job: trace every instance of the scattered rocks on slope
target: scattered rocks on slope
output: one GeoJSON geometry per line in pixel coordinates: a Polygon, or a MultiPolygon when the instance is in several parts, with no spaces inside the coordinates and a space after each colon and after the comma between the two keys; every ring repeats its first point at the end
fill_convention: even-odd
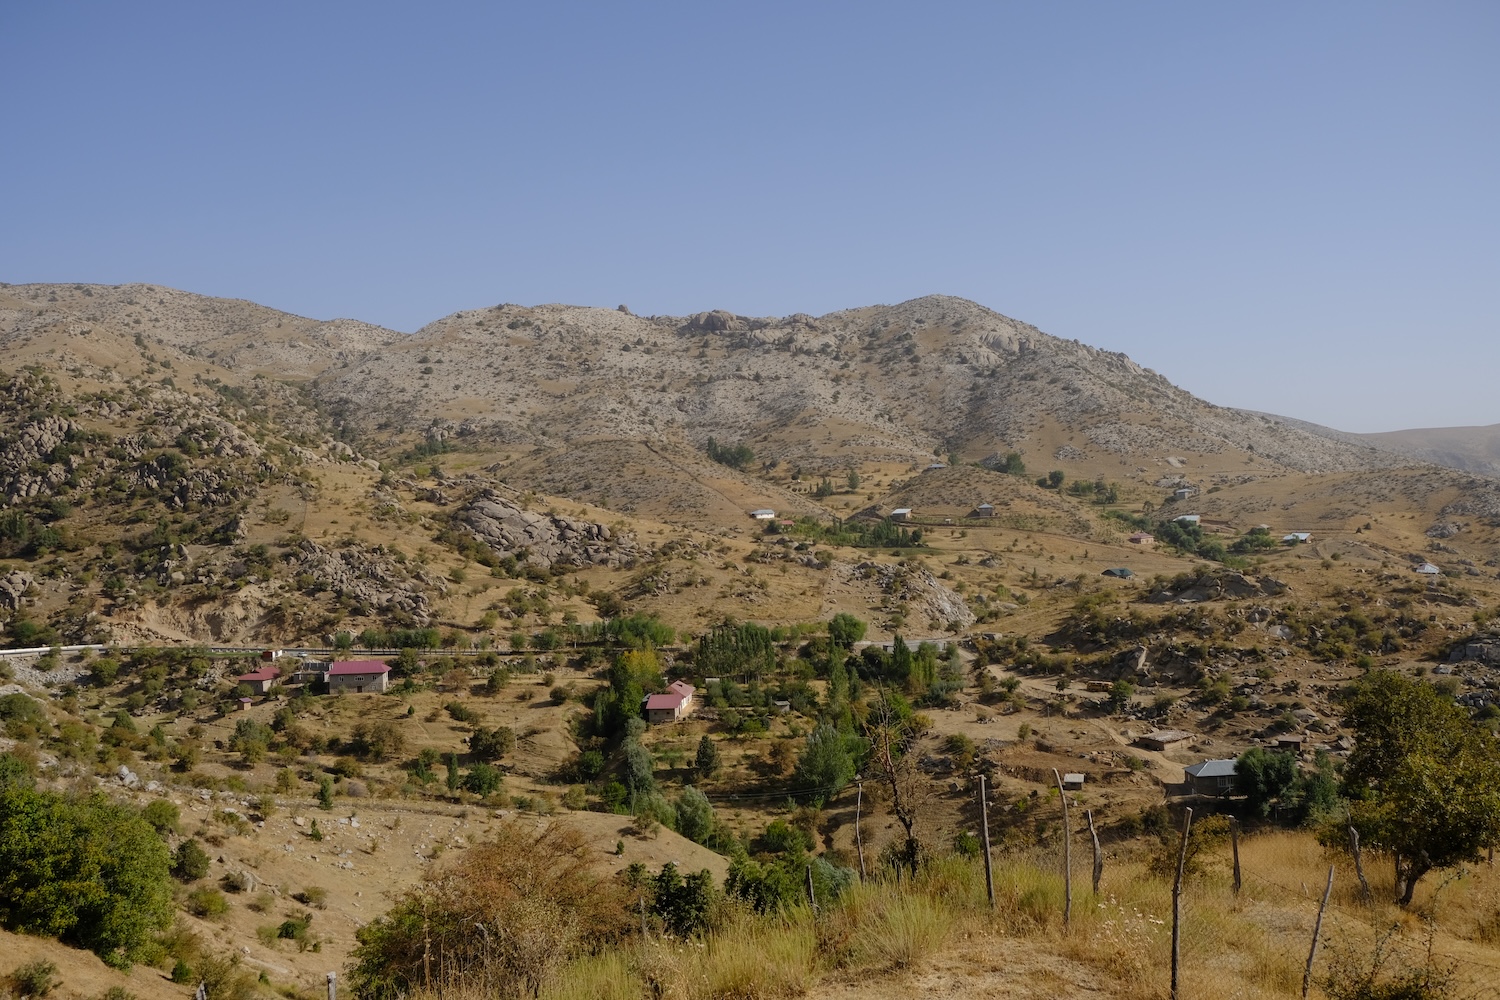
{"type": "Polygon", "coordinates": [[[960,594],[950,589],[927,570],[909,566],[863,562],[855,565],[835,563],[835,572],[845,581],[863,580],[875,583],[884,593],[900,599],[908,615],[923,615],[935,627],[946,627],[955,623],[959,629],[970,627],[977,619],[960,594]]]}
{"type": "Polygon", "coordinates": [[[586,566],[601,565],[613,568],[631,565],[638,554],[633,536],[616,534],[606,525],[526,510],[494,490],[485,490],[468,502],[457,514],[455,523],[504,558],[509,556],[542,568],[550,568],[555,565],[586,566]]]}
{"type": "Polygon", "coordinates": [[[32,575],[18,570],[13,570],[0,579],[0,607],[13,612],[20,609],[24,601],[24,596],[35,580],[32,575]]]}
{"type": "Polygon", "coordinates": [[[1240,573],[1227,572],[1219,574],[1205,574],[1180,591],[1159,590],[1147,599],[1153,603],[1197,603],[1220,599],[1240,599],[1263,596],[1277,596],[1287,591],[1288,587],[1284,582],[1268,576],[1263,576],[1254,581],[1240,573]]]}
{"type": "Polygon", "coordinates": [[[321,585],[338,594],[350,597],[369,608],[388,612],[403,612],[424,623],[431,618],[431,610],[424,588],[447,589],[443,581],[428,576],[418,569],[412,576],[382,551],[351,547],[331,551],[308,538],[300,543],[296,561],[297,571],[311,574],[321,585]]]}

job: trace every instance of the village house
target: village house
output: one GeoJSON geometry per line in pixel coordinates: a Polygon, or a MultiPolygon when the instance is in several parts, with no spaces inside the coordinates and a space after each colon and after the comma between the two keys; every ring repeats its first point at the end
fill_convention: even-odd
{"type": "Polygon", "coordinates": [[[1147,532],[1137,532],[1130,535],[1127,540],[1132,544],[1141,545],[1153,545],[1155,541],[1154,535],[1147,532]]]}
{"type": "Polygon", "coordinates": [[[642,702],[647,722],[653,724],[675,721],[691,713],[694,707],[694,697],[696,690],[693,685],[679,680],[669,684],[666,692],[648,695],[642,702]]]}
{"type": "Polygon", "coordinates": [[[1175,517],[1173,520],[1180,523],[1195,525],[1200,524],[1201,519],[1201,515],[1195,514],[1186,514],[1175,517]]]}
{"type": "Polygon", "coordinates": [[[279,678],[279,672],[277,668],[268,666],[240,675],[235,678],[237,684],[245,685],[253,694],[264,695],[268,693],[271,687],[279,678]]]}
{"type": "Polygon", "coordinates": [[[1312,536],[1311,532],[1299,531],[1288,533],[1282,537],[1282,542],[1288,544],[1304,544],[1310,542],[1312,536]]]}
{"type": "Polygon", "coordinates": [[[1085,783],[1085,777],[1084,773],[1070,772],[1062,775],[1063,790],[1068,791],[1081,791],[1085,783]]]}
{"type": "Polygon", "coordinates": [[[1135,743],[1145,749],[1161,752],[1176,748],[1188,743],[1195,739],[1194,734],[1178,730],[1156,730],[1136,739],[1135,743]]]}
{"type": "Polygon", "coordinates": [[[327,672],[327,682],[330,693],[341,691],[352,691],[356,693],[383,692],[388,689],[390,669],[384,662],[376,660],[334,662],[327,672]]]}
{"type": "Polygon", "coordinates": [[[1299,754],[1302,752],[1304,744],[1304,737],[1296,734],[1282,734],[1276,738],[1275,744],[1277,751],[1287,751],[1299,754]]]}
{"type": "Polygon", "coordinates": [[[1187,782],[1195,794],[1219,797],[1232,794],[1234,790],[1237,762],[1231,758],[1223,760],[1206,760],[1186,768],[1187,782]]]}
{"type": "Polygon", "coordinates": [[[776,512],[771,509],[758,509],[750,511],[750,516],[754,519],[764,521],[774,520],[776,517],[776,512]]]}
{"type": "Polygon", "coordinates": [[[995,508],[993,504],[987,503],[982,503],[976,507],[976,516],[981,517],[991,517],[995,516],[995,508]]]}
{"type": "Polygon", "coordinates": [[[908,521],[913,513],[911,508],[896,508],[891,511],[890,518],[893,521],[908,521]]]}

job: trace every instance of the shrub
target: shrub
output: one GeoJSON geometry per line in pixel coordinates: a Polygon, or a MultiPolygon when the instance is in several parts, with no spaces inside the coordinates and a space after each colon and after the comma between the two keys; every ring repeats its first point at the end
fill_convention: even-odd
{"type": "Polygon", "coordinates": [[[147,804],[142,811],[142,818],[160,833],[175,833],[178,828],[180,813],[178,807],[171,802],[163,799],[158,799],[147,804]]]}
{"type": "Polygon", "coordinates": [[[187,911],[200,918],[211,919],[224,915],[228,910],[228,903],[221,892],[209,886],[201,886],[189,892],[185,905],[187,911]]]}
{"type": "Polygon", "coordinates": [[[357,930],[348,984],[357,996],[385,1000],[413,992],[423,981],[424,941],[431,941],[430,963],[474,980],[452,984],[457,989],[482,986],[486,995],[537,995],[549,974],[569,958],[627,932],[632,922],[623,886],[594,872],[589,845],[579,833],[555,825],[535,831],[529,824],[507,823],[498,828],[494,839],[473,847],[455,864],[422,888],[403,893],[389,912],[357,930]],[[471,930],[477,924],[508,931],[487,939],[471,930]]]}
{"type": "Polygon", "coordinates": [[[11,991],[18,997],[39,999],[47,996],[59,984],[56,976],[57,968],[54,963],[38,959],[14,969],[7,978],[11,991]]]}
{"type": "Polygon", "coordinates": [[[320,909],[326,909],[328,893],[326,889],[318,886],[309,886],[292,895],[294,899],[302,904],[320,909]]]}
{"type": "Polygon", "coordinates": [[[208,873],[210,859],[196,839],[189,839],[181,843],[172,855],[171,874],[182,882],[191,882],[202,878],[208,873]]]}
{"type": "Polygon", "coordinates": [[[23,768],[6,766],[13,758],[0,754],[0,874],[5,890],[0,895],[0,924],[17,932],[53,936],[88,949],[116,964],[128,964],[132,955],[147,944],[153,931],[166,927],[171,915],[170,856],[165,844],[135,809],[111,802],[100,794],[75,800],[31,788],[23,768]]]}

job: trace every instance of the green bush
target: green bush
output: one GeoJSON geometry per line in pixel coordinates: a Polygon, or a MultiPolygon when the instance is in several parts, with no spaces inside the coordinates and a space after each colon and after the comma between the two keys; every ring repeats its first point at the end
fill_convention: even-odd
{"type": "Polygon", "coordinates": [[[172,855],[171,866],[171,874],[182,882],[191,882],[202,878],[208,874],[210,859],[196,839],[190,839],[181,843],[172,855]]]}
{"type": "Polygon", "coordinates": [[[201,886],[189,892],[185,905],[187,911],[200,918],[211,919],[224,915],[228,910],[228,902],[220,891],[209,886],[201,886]]]}
{"type": "Polygon", "coordinates": [[[39,999],[47,996],[59,984],[56,976],[57,968],[54,963],[39,959],[21,966],[12,971],[7,978],[10,989],[17,997],[39,999]]]}
{"type": "Polygon", "coordinates": [[[137,810],[96,795],[77,800],[34,789],[21,770],[0,765],[0,925],[17,932],[51,936],[91,950],[115,964],[126,964],[150,939],[152,932],[166,927],[171,915],[170,858],[166,846],[137,810]]]}
{"type": "Polygon", "coordinates": [[[142,811],[142,818],[161,834],[173,833],[177,831],[180,818],[179,808],[171,802],[163,799],[158,799],[147,804],[142,811]]]}

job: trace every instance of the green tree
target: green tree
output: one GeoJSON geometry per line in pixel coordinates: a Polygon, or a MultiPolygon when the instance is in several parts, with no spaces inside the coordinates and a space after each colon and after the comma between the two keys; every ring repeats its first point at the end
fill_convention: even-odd
{"type": "Polygon", "coordinates": [[[317,799],[319,807],[324,810],[331,810],[333,805],[333,784],[331,778],[325,775],[320,779],[317,799]]]}
{"type": "Polygon", "coordinates": [[[798,788],[818,789],[817,797],[822,800],[833,797],[851,781],[857,772],[856,758],[859,747],[859,739],[842,733],[826,723],[819,726],[810,734],[794,771],[794,781],[798,788]]]}
{"type": "Polygon", "coordinates": [[[635,796],[648,794],[655,790],[656,784],[654,777],[654,761],[649,751],[635,738],[628,738],[624,746],[625,765],[624,772],[625,784],[635,796]]]}
{"type": "Polygon", "coordinates": [[[712,739],[706,733],[700,740],[695,757],[695,771],[700,779],[713,776],[720,767],[720,759],[718,750],[712,739]]]}
{"type": "Polygon", "coordinates": [[[180,843],[172,855],[171,874],[182,882],[191,882],[202,878],[208,873],[210,859],[196,839],[189,839],[180,843]]]}
{"type": "Polygon", "coordinates": [[[1120,678],[1111,685],[1108,698],[1106,702],[1109,711],[1115,713],[1122,712],[1129,704],[1134,691],[1134,686],[1128,679],[1120,678]]]}
{"type": "Polygon", "coordinates": [[[446,786],[449,792],[456,792],[461,786],[462,780],[459,768],[457,753],[449,755],[446,764],[446,786]]]}
{"type": "Polygon", "coordinates": [[[1345,724],[1355,733],[1355,746],[1344,769],[1345,793],[1351,800],[1351,819],[1366,844],[1392,853],[1403,906],[1411,903],[1416,883],[1428,872],[1479,859],[1480,851],[1500,839],[1500,752],[1491,733],[1472,722],[1466,711],[1428,684],[1391,671],[1377,671],[1360,680],[1346,702],[1345,724]]]}
{"type": "Polygon", "coordinates": [[[0,924],[16,932],[52,936],[91,950],[113,964],[126,966],[157,930],[164,929],[171,919],[170,855],[164,842],[136,810],[96,795],[77,800],[29,787],[24,780],[9,780],[0,786],[0,924]]]}
{"type": "Polygon", "coordinates": [[[502,759],[514,748],[516,738],[513,730],[509,727],[501,725],[491,729],[480,727],[473,732],[468,739],[470,750],[475,757],[484,761],[494,761],[502,759]]]}
{"type": "Polygon", "coordinates": [[[861,479],[856,469],[851,468],[848,472],[847,477],[847,484],[850,492],[856,492],[859,488],[861,483],[861,479]]]}
{"type": "Polygon", "coordinates": [[[1273,805],[1287,796],[1296,786],[1298,779],[1298,767],[1296,758],[1292,753],[1269,751],[1258,746],[1244,752],[1236,761],[1235,790],[1247,796],[1249,807],[1262,817],[1269,816],[1273,805]]]}
{"type": "Polygon", "coordinates": [[[714,900],[714,887],[711,873],[706,870],[688,874],[685,878],[679,874],[675,864],[668,862],[651,884],[651,906],[653,913],[661,919],[668,933],[686,938],[707,930],[714,900]]]}
{"type": "Polygon", "coordinates": [[[147,804],[142,811],[142,817],[156,829],[160,834],[176,833],[180,819],[180,813],[178,807],[170,801],[163,799],[157,799],[147,804]]]}
{"type": "Polygon", "coordinates": [[[487,796],[499,789],[502,783],[502,776],[500,771],[488,763],[478,762],[472,766],[464,779],[464,788],[473,793],[480,796],[487,796]]]}
{"type": "Polygon", "coordinates": [[[699,844],[707,843],[715,828],[715,815],[712,805],[705,795],[692,786],[685,786],[675,805],[677,832],[699,844]]]}
{"type": "Polygon", "coordinates": [[[841,612],[831,619],[828,626],[830,640],[836,645],[846,650],[865,636],[867,629],[866,622],[850,614],[841,612]]]}

